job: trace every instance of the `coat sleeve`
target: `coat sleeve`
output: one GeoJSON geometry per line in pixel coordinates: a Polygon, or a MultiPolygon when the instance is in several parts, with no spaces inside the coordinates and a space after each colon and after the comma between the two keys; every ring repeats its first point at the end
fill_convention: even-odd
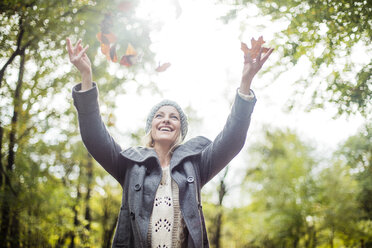
{"type": "Polygon", "coordinates": [[[74,104],[77,110],[81,136],[84,144],[89,152],[99,164],[122,185],[125,172],[125,166],[118,160],[122,161],[120,153],[122,150],[109,133],[105,125],[102,120],[100,113],[98,101],[98,90],[96,84],[93,82],[93,88],[86,91],[80,91],[81,87],[81,84],[76,85],[73,89],[72,93],[74,104]]]}
{"type": "Polygon", "coordinates": [[[244,145],[253,110],[256,102],[255,96],[252,100],[244,100],[240,95],[236,94],[235,100],[223,130],[219,133],[212,143],[211,143],[202,151],[201,155],[200,174],[202,187],[210,180],[230,162],[240,151],[244,145]]]}

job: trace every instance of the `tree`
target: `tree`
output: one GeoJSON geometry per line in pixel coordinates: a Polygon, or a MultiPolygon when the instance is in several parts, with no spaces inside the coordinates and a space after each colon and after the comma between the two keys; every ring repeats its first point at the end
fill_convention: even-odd
{"type": "Polygon", "coordinates": [[[247,171],[247,175],[245,185],[247,191],[251,193],[252,203],[241,211],[252,211],[246,219],[253,221],[247,225],[250,230],[245,245],[255,247],[303,247],[305,243],[311,243],[313,238],[311,224],[307,222],[308,216],[314,216],[313,204],[317,189],[312,173],[316,166],[316,161],[312,156],[313,151],[311,147],[300,140],[296,134],[288,130],[284,131],[276,130],[270,131],[266,130],[263,141],[252,145],[250,151],[254,158],[253,163],[247,171]]]}
{"type": "MultiPolygon", "coordinates": [[[[81,148],[82,154],[73,153],[70,149],[78,144],[82,145],[78,136],[75,110],[66,99],[70,99],[70,88],[79,80],[76,73],[68,73],[71,67],[65,55],[65,40],[68,36],[74,39],[81,37],[85,43],[90,44],[89,57],[94,58],[100,46],[95,37],[99,30],[101,20],[107,12],[117,13],[119,1],[76,1],[70,0],[54,1],[38,0],[0,2],[0,44],[1,48],[0,61],[0,93],[1,97],[0,114],[0,172],[0,206],[1,210],[0,237],[0,247],[43,246],[77,245],[81,241],[72,238],[71,231],[82,230],[76,234],[91,230],[91,209],[92,177],[76,179],[76,168],[87,168],[89,176],[91,165],[88,160],[86,151],[81,148]]],[[[144,51],[143,64],[128,70],[141,69],[145,63],[150,62],[153,54],[147,51],[150,43],[149,32],[145,22],[134,17],[132,11],[118,13],[118,24],[113,26],[113,31],[121,26],[121,32],[117,39],[121,42],[132,42],[138,51],[144,51]],[[131,29],[129,25],[135,25],[137,29],[131,29]]],[[[95,59],[94,78],[100,83],[101,105],[107,109],[114,104],[113,92],[118,93],[122,91],[122,79],[114,77],[107,72],[108,64],[103,57],[95,59]]],[[[103,118],[109,118],[111,111],[103,111],[103,118]]]]}
{"type": "Polygon", "coordinates": [[[337,105],[339,114],[345,113],[350,114],[358,112],[366,115],[372,111],[372,76],[372,60],[367,56],[367,62],[351,60],[351,54],[357,49],[363,49],[364,54],[370,54],[372,47],[371,43],[372,31],[372,5],[370,1],[360,0],[355,1],[347,0],[338,1],[322,0],[314,1],[266,0],[262,1],[256,0],[232,0],[233,9],[225,17],[226,21],[235,17],[247,9],[256,6],[262,11],[259,13],[270,17],[272,22],[280,22],[285,23],[285,28],[277,33],[273,43],[281,55],[276,66],[283,71],[287,70],[297,64],[301,58],[307,58],[313,66],[306,79],[302,77],[295,83],[296,91],[301,94],[312,92],[312,99],[311,107],[324,107],[324,102],[332,102],[337,105]]]}
{"type": "Polygon", "coordinates": [[[217,248],[222,247],[221,243],[223,234],[223,223],[225,208],[223,204],[223,200],[228,192],[228,187],[226,181],[226,177],[230,168],[226,166],[226,168],[221,176],[218,181],[218,185],[217,189],[218,199],[217,203],[212,204],[210,200],[205,202],[205,209],[206,221],[209,237],[211,247],[217,248]]]}
{"type": "Polygon", "coordinates": [[[364,170],[356,172],[355,168],[359,167],[369,160],[371,152],[363,149],[370,148],[370,138],[356,136],[353,142],[348,141],[334,154],[334,158],[325,159],[319,156],[312,146],[300,139],[297,134],[289,130],[283,131],[277,130],[266,130],[263,140],[254,144],[250,148],[250,165],[247,169],[246,179],[243,185],[245,191],[249,192],[251,202],[246,206],[230,209],[224,209],[224,224],[226,231],[222,237],[222,244],[227,244],[231,247],[341,247],[369,247],[371,238],[371,223],[365,207],[370,201],[369,189],[370,185],[369,177],[364,177],[368,172],[364,170]],[[358,144],[359,149],[350,149],[350,144],[358,144]],[[353,165],[348,164],[352,161],[353,165]]]}
{"type": "Polygon", "coordinates": [[[366,124],[357,134],[349,138],[339,149],[335,155],[349,168],[351,174],[353,175],[357,182],[359,190],[356,193],[360,213],[359,218],[360,235],[361,242],[364,242],[365,247],[369,247],[372,243],[372,232],[370,231],[372,226],[372,127],[370,124],[366,124]]]}
{"type": "Polygon", "coordinates": [[[317,200],[315,216],[314,217],[320,221],[316,221],[317,229],[317,239],[326,241],[323,243],[328,243],[329,247],[336,247],[343,245],[348,247],[353,246],[358,246],[362,237],[359,235],[358,224],[361,215],[356,196],[358,191],[358,186],[355,180],[348,170],[349,168],[338,161],[337,161],[330,166],[330,167],[323,170],[319,175],[318,184],[319,192],[316,197],[317,200]]]}

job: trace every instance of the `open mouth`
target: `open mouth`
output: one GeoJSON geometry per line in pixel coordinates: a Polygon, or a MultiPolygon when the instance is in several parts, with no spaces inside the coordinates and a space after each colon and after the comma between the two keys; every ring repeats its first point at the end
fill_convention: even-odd
{"type": "Polygon", "coordinates": [[[161,127],[157,130],[164,132],[172,132],[173,130],[169,127],[161,127]]]}

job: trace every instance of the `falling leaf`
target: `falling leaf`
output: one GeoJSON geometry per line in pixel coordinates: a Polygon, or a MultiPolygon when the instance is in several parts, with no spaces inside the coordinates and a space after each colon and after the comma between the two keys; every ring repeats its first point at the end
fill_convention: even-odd
{"type": "Polygon", "coordinates": [[[110,50],[110,45],[108,44],[101,43],[101,50],[102,54],[107,55],[105,56],[109,56],[110,50]]]}
{"type": "Polygon", "coordinates": [[[131,59],[131,57],[134,57],[132,56],[128,56],[124,55],[124,57],[123,55],[120,61],[120,64],[128,67],[132,66],[134,64],[131,59]]]}
{"type": "Polygon", "coordinates": [[[160,62],[158,66],[155,70],[155,71],[159,72],[163,72],[171,66],[171,64],[169,63],[164,63],[161,65],[160,66],[160,62]]]}
{"type": "Polygon", "coordinates": [[[137,53],[133,46],[129,43],[126,52],[124,56],[123,55],[120,61],[120,64],[128,67],[133,65],[133,64],[137,63],[138,59],[137,53]]]}
{"type": "Polygon", "coordinates": [[[262,53],[265,53],[269,51],[269,48],[263,47],[262,46],[265,42],[262,36],[260,36],[258,40],[255,40],[253,37],[251,40],[251,48],[248,48],[248,47],[245,43],[241,42],[241,49],[244,53],[245,57],[249,56],[253,59],[257,57],[261,48],[262,48],[262,53]]]}
{"type": "MultiPolygon", "coordinates": [[[[118,56],[116,52],[117,39],[116,35],[111,32],[111,29],[113,25],[113,22],[111,13],[107,13],[101,23],[101,30],[96,36],[100,44],[102,54],[106,55],[107,60],[115,63],[118,62],[118,56]]],[[[126,52],[121,58],[119,62],[120,64],[128,67],[133,65],[137,63],[140,59],[136,51],[132,45],[129,43],[126,52]]],[[[122,2],[117,6],[121,11],[125,11],[129,10],[132,6],[132,2],[127,0],[122,2]]]]}
{"type": "Polygon", "coordinates": [[[136,56],[137,54],[137,53],[133,46],[129,43],[126,51],[125,55],[131,55],[136,56]]]}
{"type": "Polygon", "coordinates": [[[116,44],[114,44],[110,49],[110,58],[112,62],[117,62],[118,58],[117,60],[116,48],[116,44]]]}

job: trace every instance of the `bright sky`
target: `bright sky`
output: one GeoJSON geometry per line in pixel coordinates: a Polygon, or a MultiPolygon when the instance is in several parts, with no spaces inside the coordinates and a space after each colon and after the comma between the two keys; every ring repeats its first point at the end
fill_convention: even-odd
{"type": "MultiPolygon", "coordinates": [[[[171,0],[156,1],[152,0],[143,0],[143,6],[138,8],[138,15],[164,23],[163,28],[152,35],[153,44],[151,48],[157,55],[157,60],[161,62],[169,62],[173,65],[164,72],[153,75],[139,74],[135,76],[137,80],[146,85],[151,81],[155,82],[163,95],[154,95],[151,89],[143,91],[140,97],[136,94],[138,82],[129,82],[124,86],[127,91],[125,95],[118,97],[117,103],[119,107],[116,113],[117,119],[116,125],[120,132],[136,131],[139,123],[145,124],[145,119],[150,108],[161,99],[166,98],[176,100],[183,108],[190,106],[197,111],[195,115],[202,119],[202,124],[190,126],[188,138],[198,135],[204,135],[212,140],[223,127],[240,80],[243,61],[243,54],[240,48],[240,41],[248,43],[252,36],[256,38],[262,34],[269,45],[275,32],[279,32],[282,24],[271,24],[269,28],[258,31],[256,27],[263,23],[268,23],[268,18],[246,20],[243,33],[241,23],[245,17],[241,17],[225,26],[218,18],[226,12],[226,6],[215,5],[211,0],[198,1],[194,0],[179,0],[183,12],[177,19],[175,16],[175,9],[171,0]]],[[[246,144],[247,145],[260,138],[259,134],[263,125],[269,124],[275,127],[289,127],[298,131],[302,138],[316,144],[319,152],[327,155],[336,148],[339,143],[357,131],[364,119],[359,116],[353,116],[348,119],[344,118],[332,119],[335,109],[316,110],[309,113],[300,108],[287,113],[283,111],[286,101],[292,97],[291,83],[302,73],[306,71],[308,63],[304,60],[300,65],[278,78],[274,78],[270,72],[255,78],[252,87],[256,94],[258,101],[255,108],[246,144]]],[[[231,164],[234,169],[229,174],[229,181],[239,183],[241,176],[243,156],[239,155],[231,164]]],[[[238,204],[239,198],[234,191],[225,202],[233,205],[238,204]]],[[[274,52],[269,59],[268,64],[277,60],[279,55],[274,52]]],[[[255,14],[257,10],[253,9],[246,10],[246,14],[255,14]]],[[[124,138],[117,137],[118,141],[126,145],[124,138]]],[[[213,182],[210,187],[214,187],[213,182]]]]}

